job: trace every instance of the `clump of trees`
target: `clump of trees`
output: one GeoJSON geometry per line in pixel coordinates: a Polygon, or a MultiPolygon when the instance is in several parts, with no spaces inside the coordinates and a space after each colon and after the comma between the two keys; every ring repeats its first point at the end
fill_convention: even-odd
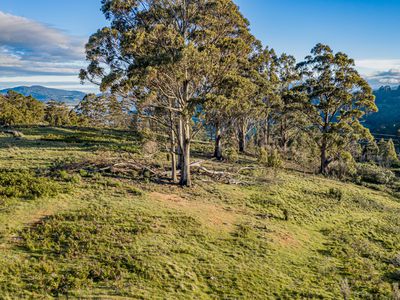
{"type": "Polygon", "coordinates": [[[110,95],[100,95],[88,94],[76,107],[69,107],[66,103],[52,100],[47,103],[41,102],[30,96],[26,96],[10,90],[6,95],[0,95],[0,124],[4,126],[25,125],[39,125],[62,126],[83,126],[98,127],[127,128],[132,125],[132,117],[134,114],[128,107],[124,105],[124,101],[119,101],[116,96],[110,95]]]}
{"type": "MultiPolygon", "coordinates": [[[[366,157],[362,145],[373,143],[373,138],[361,121],[364,115],[376,111],[375,100],[371,88],[355,69],[354,61],[342,52],[335,53],[328,45],[317,44],[306,59],[298,64],[292,56],[285,54],[278,56],[273,49],[266,48],[250,33],[249,24],[232,0],[150,0],[136,1],[102,0],[102,10],[110,25],[101,29],[91,36],[86,46],[88,65],[80,74],[81,80],[98,84],[102,91],[113,95],[117,109],[121,114],[124,110],[119,104],[123,98],[128,106],[134,107],[136,120],[146,120],[169,136],[171,157],[172,180],[177,181],[180,168],[180,185],[191,186],[190,161],[191,144],[195,135],[201,131],[214,140],[214,157],[220,161],[236,152],[245,153],[252,149],[254,153],[274,155],[260,160],[271,161],[278,156],[284,155],[286,159],[295,159],[306,154],[312,160],[319,156],[319,173],[327,174],[331,166],[345,164],[353,159],[366,157]]],[[[78,112],[87,115],[86,106],[96,106],[106,99],[92,96],[82,102],[78,112]]],[[[110,113],[101,109],[90,109],[100,115],[110,113]]]]}
{"type": "Polygon", "coordinates": [[[56,101],[49,101],[45,108],[44,121],[48,124],[52,126],[72,126],[77,125],[80,123],[77,115],[75,111],[68,107],[65,103],[56,101]]]}
{"type": "Polygon", "coordinates": [[[0,125],[10,126],[20,124],[39,124],[43,122],[45,111],[45,105],[41,102],[37,100],[30,96],[26,97],[18,93],[13,91],[9,91],[6,95],[0,95],[0,125]]]}
{"type": "Polygon", "coordinates": [[[83,126],[98,127],[124,128],[128,128],[132,122],[131,111],[127,105],[124,105],[124,101],[117,98],[118,96],[106,94],[102,95],[88,94],[84,98],[75,108],[73,112],[77,114],[79,124],[83,126]]]}

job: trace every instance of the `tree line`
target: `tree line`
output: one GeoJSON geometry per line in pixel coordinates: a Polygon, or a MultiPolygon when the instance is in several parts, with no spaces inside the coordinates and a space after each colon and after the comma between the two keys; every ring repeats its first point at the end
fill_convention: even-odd
{"type": "Polygon", "coordinates": [[[122,102],[117,99],[117,97],[110,95],[102,95],[88,94],[75,107],[69,107],[63,102],[52,100],[46,103],[39,101],[31,96],[25,96],[14,91],[10,90],[6,95],[0,95],[0,124],[3,126],[26,125],[74,126],[87,127],[108,127],[125,129],[130,127],[132,122],[129,109],[125,108],[122,102]]]}
{"type": "Polygon", "coordinates": [[[301,152],[319,156],[319,171],[324,174],[328,173],[331,164],[347,157],[355,158],[362,152],[361,145],[373,143],[372,137],[361,121],[365,114],[377,111],[371,87],[356,71],[354,61],[342,52],[335,53],[328,45],[317,44],[302,62],[297,63],[293,56],[285,54],[278,56],[273,49],[264,46],[250,33],[248,21],[231,0],[150,0],[136,1],[102,0],[102,10],[110,25],[99,30],[91,36],[86,46],[88,65],[80,74],[82,81],[89,81],[98,85],[103,92],[109,92],[130,101],[141,118],[157,123],[169,136],[170,143],[172,178],[175,182],[180,168],[180,185],[191,186],[190,161],[190,150],[193,139],[199,131],[206,129],[215,142],[214,157],[220,160],[224,157],[224,146],[246,152],[249,141],[253,142],[260,149],[277,149],[285,155],[301,152]]]}

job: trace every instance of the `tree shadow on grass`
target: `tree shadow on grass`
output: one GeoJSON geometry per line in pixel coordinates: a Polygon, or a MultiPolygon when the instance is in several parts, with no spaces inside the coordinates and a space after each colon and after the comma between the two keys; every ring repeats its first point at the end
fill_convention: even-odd
{"type": "Polygon", "coordinates": [[[106,150],[125,150],[128,152],[135,152],[139,151],[139,145],[142,138],[139,134],[131,131],[111,129],[101,129],[81,127],[56,127],[34,126],[21,126],[12,128],[23,133],[24,137],[14,137],[10,134],[3,134],[0,138],[0,149],[13,147],[24,148],[35,148],[60,149],[77,148],[84,151],[93,151],[100,147],[106,150]]]}

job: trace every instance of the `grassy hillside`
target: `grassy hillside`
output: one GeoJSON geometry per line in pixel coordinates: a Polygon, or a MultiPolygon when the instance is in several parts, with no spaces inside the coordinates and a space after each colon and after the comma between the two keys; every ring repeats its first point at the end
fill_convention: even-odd
{"type": "Polygon", "coordinates": [[[239,164],[218,163],[207,160],[204,164],[208,169],[228,171],[237,175],[248,185],[230,185],[216,182],[198,173],[194,189],[184,189],[156,181],[149,173],[122,168],[122,161],[152,166],[149,171],[168,167],[165,153],[144,157],[141,153],[142,138],[123,132],[104,130],[41,128],[20,128],[25,135],[22,139],[4,135],[0,137],[0,293],[1,299],[32,298],[36,299],[66,296],[71,298],[120,299],[340,299],[344,293],[352,299],[392,299],[393,282],[400,281],[400,201],[384,192],[288,170],[276,171],[257,167],[252,157],[242,157],[239,164]]]}

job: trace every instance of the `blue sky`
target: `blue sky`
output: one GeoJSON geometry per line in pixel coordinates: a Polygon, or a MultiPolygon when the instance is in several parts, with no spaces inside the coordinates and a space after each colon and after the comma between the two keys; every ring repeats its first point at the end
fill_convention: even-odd
{"type": "MultiPolygon", "coordinates": [[[[293,55],[300,61],[317,42],[328,43],[335,51],[344,51],[354,58],[360,71],[374,87],[385,84],[400,85],[400,35],[398,27],[398,20],[400,16],[400,1],[396,0],[235,0],[244,15],[250,20],[252,32],[265,44],[276,49],[278,53],[285,52],[293,55]]],[[[0,88],[24,84],[25,85],[39,84],[54,87],[87,91],[93,90],[93,86],[81,86],[77,77],[78,69],[84,65],[83,46],[89,35],[106,23],[100,11],[100,0],[0,0],[0,88]]]]}

